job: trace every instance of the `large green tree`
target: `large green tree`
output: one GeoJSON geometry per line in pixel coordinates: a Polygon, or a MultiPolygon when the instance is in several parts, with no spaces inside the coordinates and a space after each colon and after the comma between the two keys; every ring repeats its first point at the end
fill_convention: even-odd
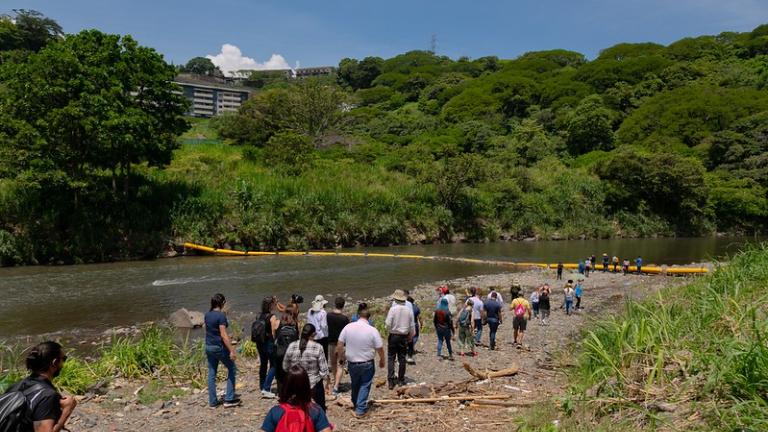
{"type": "Polygon", "coordinates": [[[210,59],[205,57],[195,57],[191,59],[183,66],[182,71],[188,73],[199,75],[212,76],[216,73],[218,69],[210,59]]]}
{"type": "Polygon", "coordinates": [[[60,25],[54,20],[45,16],[38,11],[22,9],[15,9],[12,14],[0,16],[0,51],[13,50],[39,51],[50,42],[63,38],[64,34],[60,25]]]}

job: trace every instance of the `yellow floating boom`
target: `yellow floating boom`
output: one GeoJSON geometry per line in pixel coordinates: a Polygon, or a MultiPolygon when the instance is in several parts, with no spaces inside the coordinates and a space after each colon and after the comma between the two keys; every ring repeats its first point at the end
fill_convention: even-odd
{"type": "MultiPolygon", "coordinates": [[[[520,262],[493,260],[487,260],[470,258],[387,253],[349,252],[314,251],[281,251],[277,252],[257,251],[241,251],[215,248],[191,243],[184,243],[185,248],[218,255],[233,256],[316,256],[361,257],[416,259],[453,261],[468,263],[518,267],[533,267],[549,269],[556,269],[558,264],[520,262]]],[[[704,274],[710,271],[704,267],[679,267],[657,266],[642,266],[642,272],[649,274],[683,275],[696,274],[704,274]]],[[[564,262],[563,267],[570,270],[578,269],[578,264],[564,262]]],[[[593,271],[603,270],[603,264],[596,264],[593,271]]],[[[629,272],[636,272],[636,266],[629,266],[629,272]]]]}

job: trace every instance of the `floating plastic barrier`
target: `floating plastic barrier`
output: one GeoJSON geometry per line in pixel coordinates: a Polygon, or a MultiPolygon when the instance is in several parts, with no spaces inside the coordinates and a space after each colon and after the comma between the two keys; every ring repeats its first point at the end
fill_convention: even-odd
{"type": "MultiPolygon", "coordinates": [[[[458,257],[430,256],[408,254],[361,252],[304,251],[241,251],[215,248],[191,243],[183,243],[184,248],[218,255],[229,256],[312,256],[320,257],[325,256],[352,257],[389,258],[453,261],[475,264],[483,264],[524,268],[533,268],[556,269],[558,264],[546,263],[536,263],[478,259],[458,257]]],[[[657,266],[642,266],[642,273],[649,274],[683,275],[702,274],[708,273],[710,269],[703,267],[679,267],[657,266]]],[[[570,270],[578,269],[578,264],[564,262],[563,267],[570,270]]],[[[597,264],[592,271],[600,273],[603,269],[603,264],[597,264]]],[[[629,273],[636,273],[637,269],[635,266],[629,266],[629,273]]],[[[613,265],[609,263],[608,270],[612,269],[613,265]]]]}

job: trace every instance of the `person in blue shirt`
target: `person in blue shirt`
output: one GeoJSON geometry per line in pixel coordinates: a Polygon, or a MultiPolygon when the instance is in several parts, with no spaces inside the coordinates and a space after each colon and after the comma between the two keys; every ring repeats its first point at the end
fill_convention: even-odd
{"type": "Polygon", "coordinates": [[[484,302],[483,307],[483,311],[486,317],[486,321],[489,327],[489,334],[490,350],[495,350],[496,344],[496,335],[499,325],[502,324],[502,303],[498,300],[497,293],[492,292],[491,297],[484,302]]]}
{"type": "Polygon", "coordinates": [[[583,289],[582,284],[583,280],[579,279],[575,287],[575,296],[576,300],[575,309],[580,311],[581,307],[581,301],[583,289]]]}
{"type": "Polygon", "coordinates": [[[220,404],[216,392],[216,377],[219,363],[223,363],[227,369],[227,387],[223,407],[232,407],[240,405],[241,401],[235,397],[236,373],[236,352],[227,333],[228,321],[222,310],[226,302],[224,295],[216,294],[212,297],[210,311],[204,315],[205,329],[205,350],[208,366],[208,383],[209,405],[214,408],[220,404]]]}
{"type": "Polygon", "coordinates": [[[635,261],[636,266],[636,270],[638,274],[641,274],[642,270],[641,270],[643,262],[642,257],[640,256],[638,256],[635,261]]]}
{"type": "Polygon", "coordinates": [[[281,388],[279,396],[279,405],[273,407],[269,410],[262,423],[261,430],[265,432],[275,432],[279,426],[283,426],[290,430],[308,430],[307,425],[311,422],[315,431],[320,432],[330,432],[333,428],[322,408],[312,401],[309,375],[300,365],[294,365],[286,372],[285,383],[281,388]]]}

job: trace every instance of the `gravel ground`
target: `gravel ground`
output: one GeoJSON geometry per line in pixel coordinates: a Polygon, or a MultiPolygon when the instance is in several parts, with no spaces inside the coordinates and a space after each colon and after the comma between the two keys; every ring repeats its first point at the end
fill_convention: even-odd
{"type": "MultiPolygon", "coordinates": [[[[462,383],[466,391],[477,394],[510,394],[510,400],[521,405],[550,399],[564,390],[566,382],[563,370],[575,360],[568,358],[568,347],[579,341],[581,332],[591,320],[616,313],[627,298],[640,298],[664,286],[677,285],[686,280],[680,278],[594,273],[584,282],[583,310],[569,317],[558,307],[561,300],[560,291],[564,281],[556,281],[552,271],[532,270],[521,273],[507,273],[436,282],[412,288],[411,293],[422,310],[425,329],[417,345],[416,365],[408,365],[406,376],[410,386],[462,383]],[[499,287],[505,301],[509,304],[509,288],[513,281],[520,281],[527,298],[532,287],[548,282],[553,288],[552,313],[549,325],[544,326],[534,320],[529,322],[524,349],[516,349],[512,344],[511,312],[505,311],[506,318],[497,335],[498,350],[494,351],[481,347],[477,358],[455,357],[455,361],[438,361],[436,354],[436,340],[432,326],[432,314],[436,299],[435,288],[448,282],[457,295],[472,285],[486,290],[490,287],[499,287]],[[521,371],[514,376],[469,382],[470,376],[464,368],[462,362],[467,362],[475,369],[501,370],[517,364],[521,371]]],[[[142,382],[115,382],[106,395],[82,401],[68,424],[71,431],[258,431],[265,414],[275,401],[261,398],[258,388],[258,365],[255,360],[239,360],[238,392],[244,403],[238,408],[207,408],[207,392],[189,388],[189,384],[181,383],[174,387],[177,397],[147,405],[139,404],[135,395],[142,382]]],[[[337,401],[329,401],[328,417],[338,430],[410,431],[453,430],[470,430],[483,425],[504,430],[512,421],[519,407],[482,406],[454,401],[431,404],[392,404],[375,406],[367,417],[357,420],[347,406],[349,396],[347,392],[337,401]]],[[[371,397],[375,399],[399,398],[397,391],[381,386],[373,391],[371,397]]],[[[368,299],[381,311],[389,304],[389,299],[368,299]]],[[[376,380],[382,382],[387,370],[376,370],[376,380]]],[[[487,326],[483,335],[483,343],[488,344],[487,326]]],[[[382,312],[373,318],[383,320],[382,312]]],[[[415,393],[430,392],[411,389],[415,393]]]]}

